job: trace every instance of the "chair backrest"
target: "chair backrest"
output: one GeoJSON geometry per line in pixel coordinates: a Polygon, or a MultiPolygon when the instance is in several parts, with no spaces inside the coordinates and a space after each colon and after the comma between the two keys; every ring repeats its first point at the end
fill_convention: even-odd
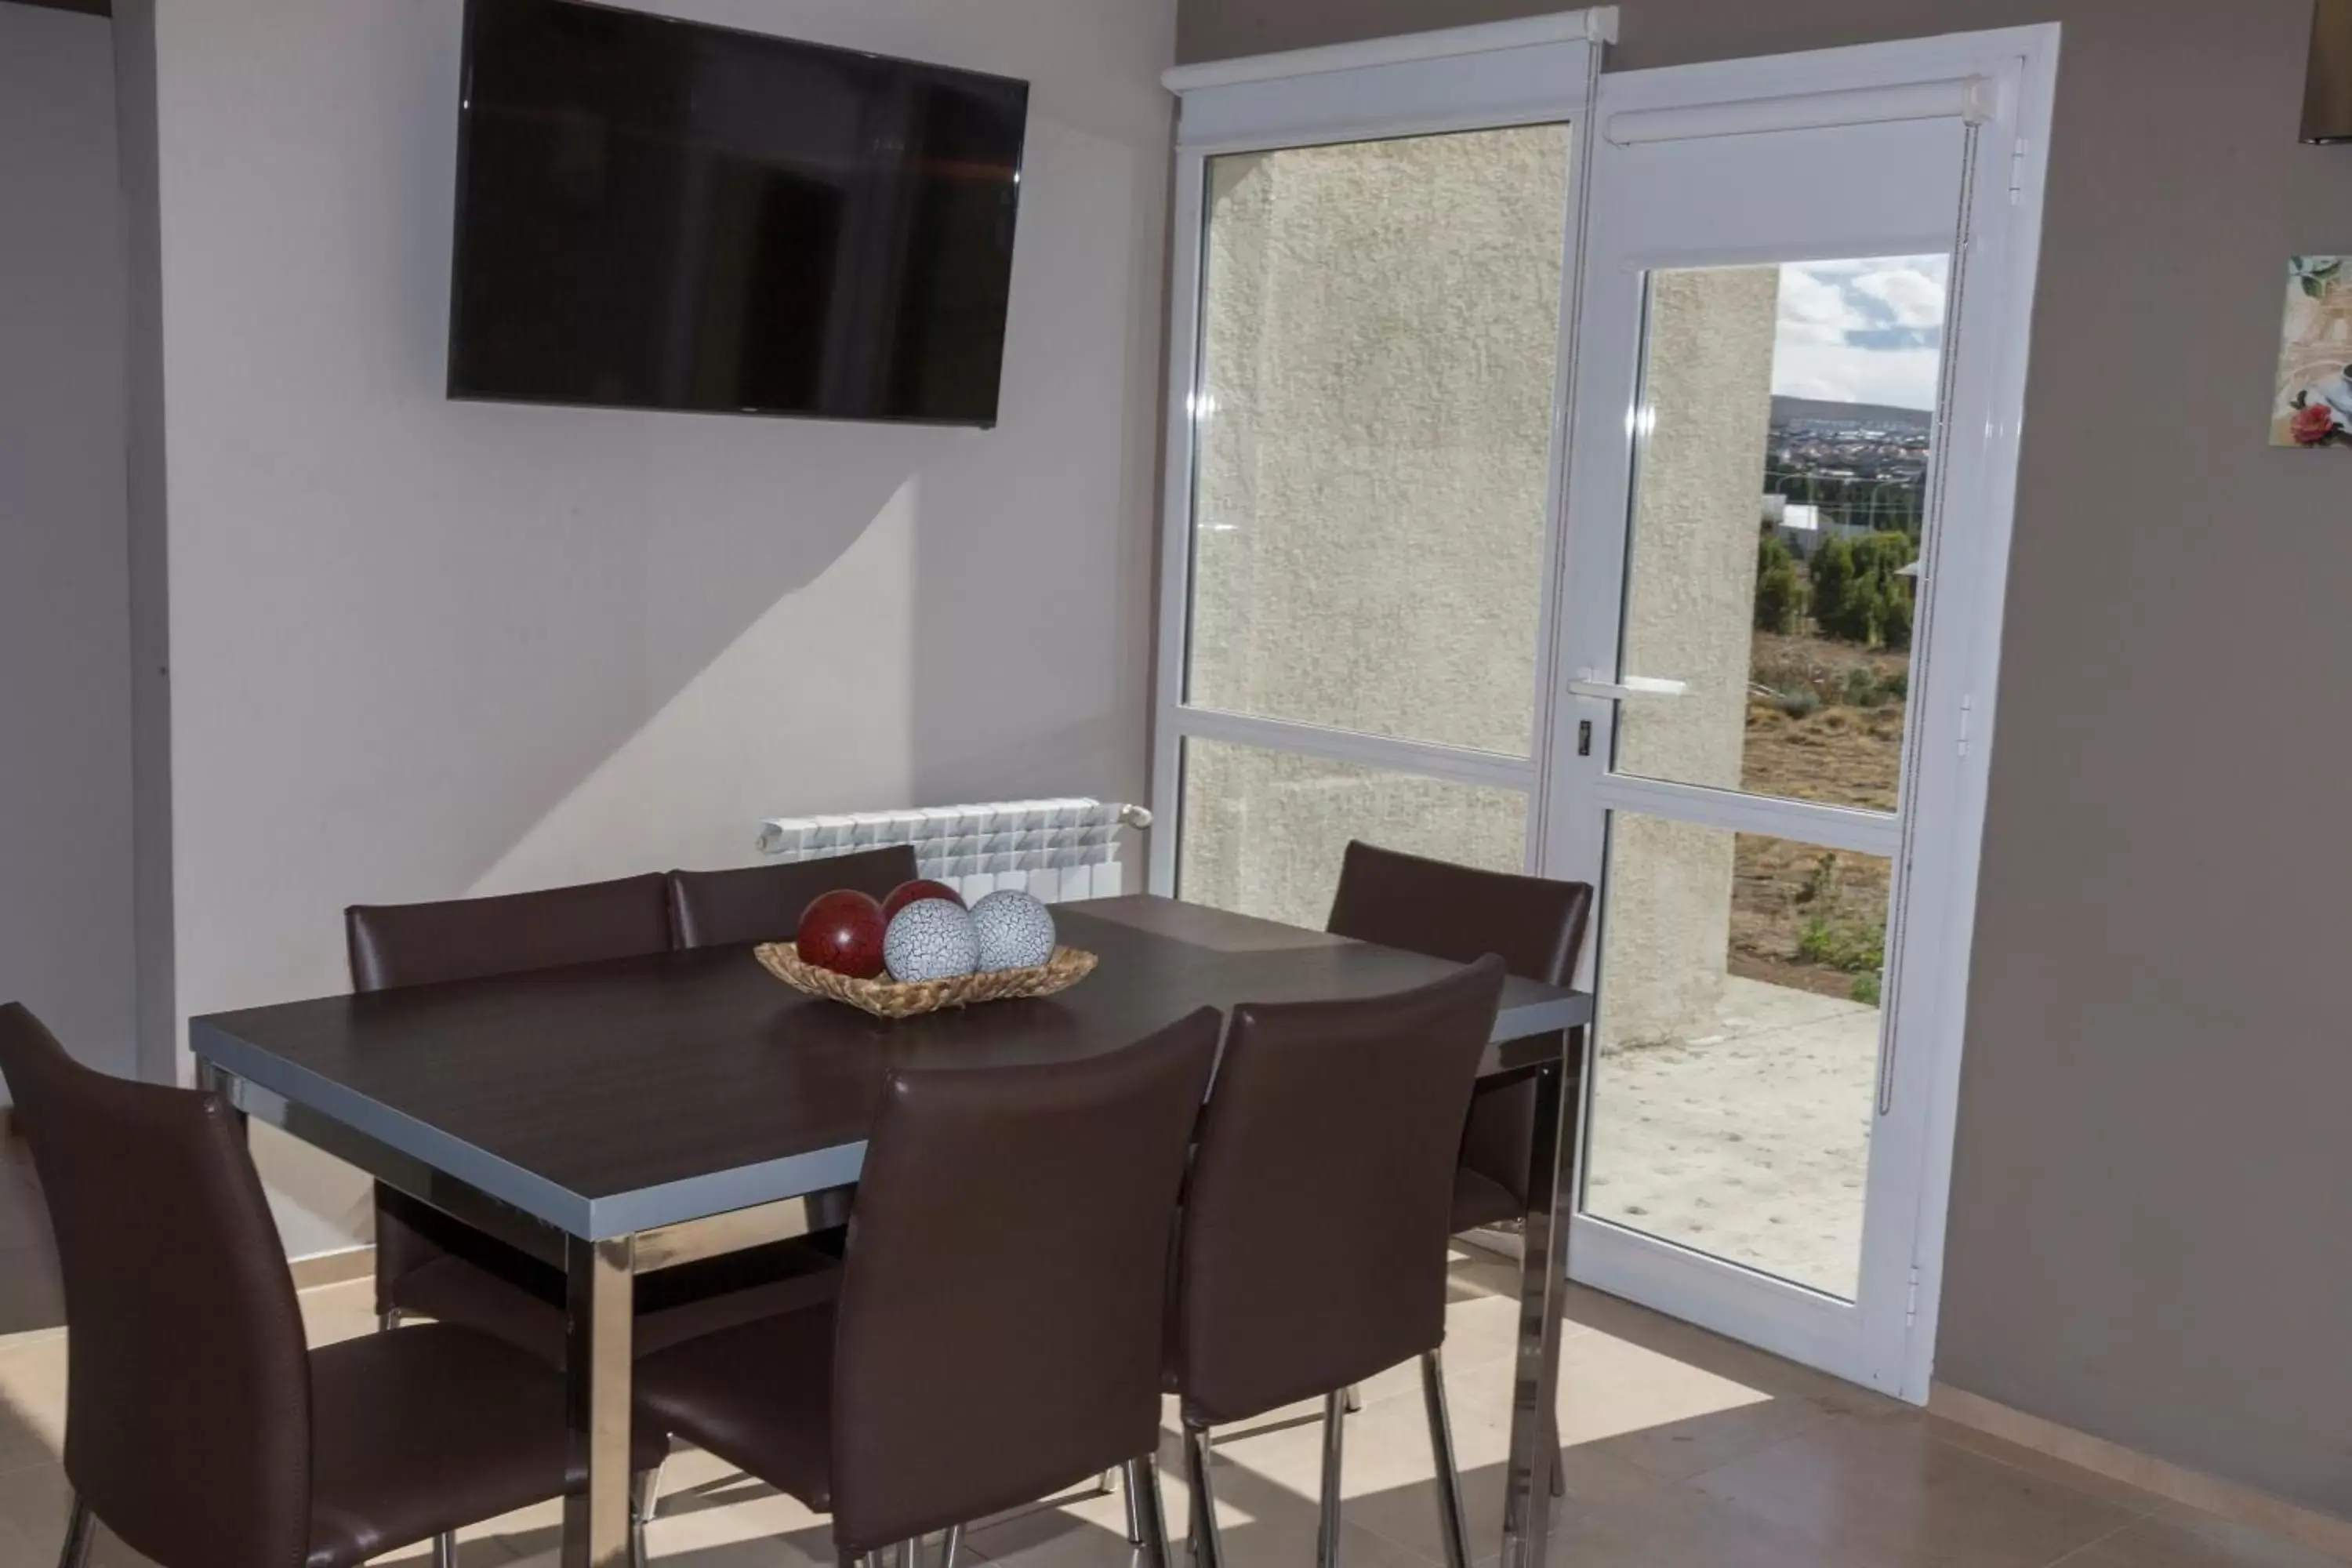
{"type": "Polygon", "coordinates": [[[1034,1067],[906,1071],[890,1078],[863,1169],[838,1306],[833,1410],[833,1499],[836,1545],[856,1553],[1040,1499],[1087,1476],[1152,1452],[1157,1446],[1168,1269],[1187,1149],[1217,1055],[1218,1015],[1206,1008],[1139,1044],[1089,1060],[1034,1067]]]}
{"type": "Polygon", "coordinates": [[[631,957],[667,951],[672,946],[666,878],[657,872],[629,879],[509,895],[394,906],[355,906],[345,911],[350,968],[354,991],[364,992],[631,957]]]}
{"type": "Polygon", "coordinates": [[[1226,1423],[1352,1384],[1440,1344],[1444,1335],[1452,1173],[1478,1064],[1492,1031],[1507,971],[1491,955],[1434,984],[1391,995],[1348,1002],[1237,1006],[1201,1132],[1184,1204],[1171,1366],[1190,1419],[1226,1423]]]}
{"type": "Polygon", "coordinates": [[[919,875],[916,854],[911,845],[898,845],[824,858],[710,872],[672,871],[667,879],[671,914],[677,946],[691,948],[793,940],[805,907],[821,894],[844,888],[866,892],[877,899],[919,875]]]}
{"type": "Polygon", "coordinates": [[[237,1117],[214,1094],[116,1079],[76,1064],[28,1010],[0,1005],[0,1062],[30,1144],[58,1248],[69,1331],[65,1470],[72,1487],[103,1523],[139,1552],[176,1568],[299,1568],[308,1552],[310,1444],[309,1364],[297,1299],[237,1117]]]}
{"type": "Polygon", "coordinates": [[[1510,974],[1555,986],[1572,984],[1594,898],[1591,885],[1479,869],[1389,850],[1358,841],[1349,844],[1327,930],[1335,934],[1464,963],[1490,952],[1501,956],[1510,974]]]}

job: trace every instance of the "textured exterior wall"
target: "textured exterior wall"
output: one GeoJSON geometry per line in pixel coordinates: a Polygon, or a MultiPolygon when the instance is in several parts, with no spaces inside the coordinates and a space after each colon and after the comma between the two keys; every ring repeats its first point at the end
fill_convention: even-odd
{"type": "MultiPolygon", "coordinates": [[[[1564,127],[1531,128],[1221,158],[1213,163],[1202,334],[1204,405],[1198,474],[1191,700],[1202,706],[1524,755],[1530,751],[1569,142],[1564,127]]],[[[1190,756],[1181,885],[1188,898],[1318,925],[1327,912],[1339,851],[1350,836],[1515,869],[1524,863],[1525,799],[1239,748],[1195,747],[1190,756]]]]}
{"type": "MultiPolygon", "coordinates": [[[[1620,705],[1619,770],[1683,783],[1737,789],[1741,778],[1760,505],[1769,443],[1780,271],[1767,267],[1661,273],[1653,284],[1644,400],[1653,422],[1643,449],[1631,537],[1622,672],[1685,680],[1685,697],[1636,699],[1620,705]]],[[[1622,813],[1612,824],[1612,862],[1628,874],[1612,879],[1605,931],[1608,998],[1602,1046],[1669,1038],[1713,1019],[1727,971],[1735,837],[1717,831],[1622,813]]]]}

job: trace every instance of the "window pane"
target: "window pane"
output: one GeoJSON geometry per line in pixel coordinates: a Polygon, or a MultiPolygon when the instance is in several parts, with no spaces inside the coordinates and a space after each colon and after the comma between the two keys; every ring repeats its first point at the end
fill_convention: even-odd
{"type": "Polygon", "coordinates": [[[1188,900],[1319,930],[1328,916],[1345,847],[1351,838],[1467,865],[1510,871],[1523,870],[1528,800],[1524,794],[1233,743],[1191,739],[1184,742],[1178,895],[1188,900]]]}
{"type": "Polygon", "coordinates": [[[1878,858],[1619,812],[1612,821],[1601,955],[1598,1038],[1584,1207],[1591,1215],[1851,1300],[1856,1295],[1878,1057],[1880,1006],[1891,862],[1878,858]]]}
{"type": "Polygon", "coordinates": [[[1550,125],[1223,156],[1208,172],[1187,701],[1204,708],[1525,756],[1530,752],[1569,166],[1567,127],[1550,125]]]}
{"type": "Polygon", "coordinates": [[[1654,272],[1651,277],[1640,466],[1628,564],[1621,668],[1626,675],[1684,682],[1683,696],[1639,696],[1622,704],[1614,765],[1629,774],[1870,809],[1895,810],[1908,683],[1915,591],[1942,350],[1948,258],[1927,256],[1654,272]]]}

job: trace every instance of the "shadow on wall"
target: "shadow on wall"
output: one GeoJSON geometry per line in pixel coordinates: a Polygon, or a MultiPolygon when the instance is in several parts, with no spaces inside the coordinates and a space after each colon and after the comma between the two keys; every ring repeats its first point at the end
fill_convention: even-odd
{"type": "MultiPolygon", "coordinates": [[[[1150,69],[1160,42],[1134,11],[1037,0],[970,48],[918,0],[886,0],[807,23],[1035,80],[999,427],[972,430],[447,402],[444,391],[461,0],[354,0],[331,7],[229,0],[220,26],[158,21],[172,65],[160,91],[186,112],[161,155],[173,297],[206,304],[170,316],[175,856],[179,1006],[189,1015],[344,989],[341,909],[557,884],[663,868],[748,865],[761,817],[1048,793],[1133,798],[1144,789],[1167,104],[1150,69]]],[[[343,1244],[365,1192],[300,1173],[310,1156],[264,1136],[255,1143],[299,1256],[343,1244]]],[[[728,20],[722,0],[667,8],[728,20]]]]}
{"type": "Polygon", "coordinates": [[[374,302],[397,306],[406,441],[377,425],[337,459],[376,468],[359,482],[404,500],[396,537],[346,541],[350,587],[414,584],[375,633],[350,639],[388,661],[355,678],[378,689],[362,711],[407,718],[423,747],[395,760],[354,734],[349,777],[329,794],[371,795],[367,765],[404,774],[398,797],[375,802],[374,868],[354,864],[330,902],[497,891],[673,864],[748,864],[759,816],[1045,793],[1139,794],[1144,782],[1158,325],[1138,291],[1161,269],[1159,184],[1131,140],[1055,120],[1048,90],[1033,110],[1000,426],[989,432],[440,402],[438,343],[446,306],[447,170],[454,161],[455,17],[411,16],[405,111],[440,127],[404,194],[418,221],[395,290],[374,302]]]}

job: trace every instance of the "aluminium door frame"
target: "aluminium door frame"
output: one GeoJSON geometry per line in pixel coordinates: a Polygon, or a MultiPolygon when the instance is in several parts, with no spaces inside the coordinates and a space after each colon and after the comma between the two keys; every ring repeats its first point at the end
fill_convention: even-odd
{"type": "MultiPolygon", "coordinates": [[[[1597,147],[1629,111],[1681,137],[1910,117],[1893,108],[1915,84],[1970,81],[1969,108],[1981,110],[1963,184],[1965,249],[1954,255],[1954,332],[1946,367],[1948,399],[1938,410],[1943,517],[1969,525],[1968,557],[1934,584],[1934,663],[1914,701],[1906,763],[1935,773],[1934,799],[1910,795],[1905,814],[1902,972],[1889,980],[1910,993],[1891,1107],[1910,1139],[1898,1209],[1907,1209],[1908,1261],[1873,1274],[1866,1237],[1863,1296],[1878,1318],[1852,1331],[1860,1356],[1832,1370],[1921,1404],[1932,1383],[1969,962],[1983,831],[2060,26],[2046,25],[1605,76],[1592,118],[1597,147]]],[[[1638,386],[1614,363],[1583,373],[1584,397],[1610,399],[1609,408],[1586,407],[1570,438],[1570,505],[1612,477],[1621,490],[1632,481],[1638,386]]],[[[1820,1363],[1837,1307],[1819,1293],[1757,1274],[1740,1300],[1765,1322],[1707,1321],[1706,1303],[1683,1303],[1695,1320],[1820,1363]]],[[[1685,1249],[1584,1215],[1579,1204],[1570,1268],[1601,1258],[1601,1283],[1668,1300],[1685,1249]]],[[[1601,818],[1589,786],[1607,761],[1578,766],[1555,753],[1548,773],[1549,872],[1597,865],[1601,818]]],[[[1610,560],[1575,560],[1575,526],[1567,521],[1559,595],[1571,616],[1570,574],[1622,584],[1623,525],[1610,560]]],[[[1590,706],[1556,682],[1555,735],[1571,734],[1590,706]]],[[[1684,815],[1699,791],[1661,784],[1684,815]]],[[[1720,826],[1739,827],[1737,797],[1724,796],[1720,826]]],[[[1601,224],[1604,174],[1587,192],[1601,224]]],[[[1738,255],[1733,246],[1717,262],[1785,258],[1738,255]]],[[[1601,346],[1591,320],[1580,325],[1591,349],[1601,346]]]]}

